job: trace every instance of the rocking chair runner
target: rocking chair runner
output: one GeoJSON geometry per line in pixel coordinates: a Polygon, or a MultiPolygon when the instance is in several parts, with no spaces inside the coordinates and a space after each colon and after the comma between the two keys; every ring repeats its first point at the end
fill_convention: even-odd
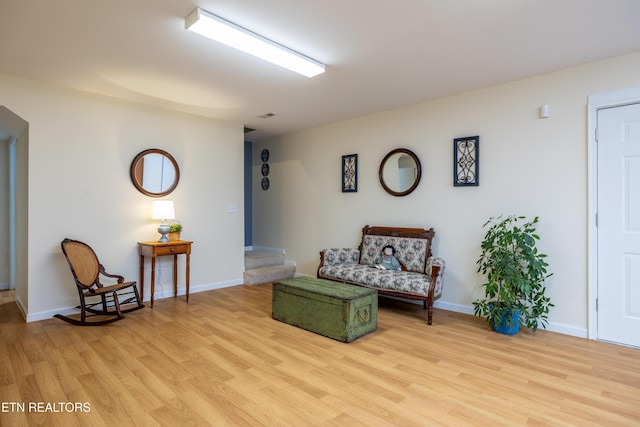
{"type": "Polygon", "coordinates": [[[84,243],[66,238],[61,242],[61,246],[75,280],[80,300],[80,305],[76,307],[82,311],[73,317],[56,314],[55,317],[76,325],[93,326],[107,324],[124,318],[123,314],[145,307],[142,303],[137,289],[136,282],[124,282],[124,276],[107,273],[91,247],[84,243]],[[100,275],[117,280],[117,283],[110,285],[103,285],[100,281],[100,275]],[[121,306],[132,305],[123,309],[121,306]],[[99,320],[89,321],[94,317],[99,320]]]}

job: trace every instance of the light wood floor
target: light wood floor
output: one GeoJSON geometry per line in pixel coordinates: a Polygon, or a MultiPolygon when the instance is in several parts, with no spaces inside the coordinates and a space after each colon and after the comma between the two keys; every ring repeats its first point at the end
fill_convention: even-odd
{"type": "Polygon", "coordinates": [[[154,310],[146,308],[130,314],[122,321],[103,327],[77,327],[55,319],[25,324],[13,302],[0,305],[0,425],[93,426],[177,426],[181,425],[294,426],[430,426],[445,425],[500,426],[539,425],[562,426],[640,426],[640,350],[542,331],[508,336],[490,332],[483,319],[435,309],[433,326],[425,325],[425,313],[420,306],[381,298],[378,330],[347,345],[271,319],[271,285],[233,287],[191,295],[188,305],[183,298],[156,300],[154,310]],[[90,412],[63,412],[77,402],[90,412]],[[12,402],[24,403],[25,411],[8,407],[12,402]],[[41,402],[41,406],[29,412],[28,402],[41,402]]]}

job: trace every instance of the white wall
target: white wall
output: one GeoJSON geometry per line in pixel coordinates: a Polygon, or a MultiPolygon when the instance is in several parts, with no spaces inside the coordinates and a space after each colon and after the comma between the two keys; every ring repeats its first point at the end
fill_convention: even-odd
{"type": "MultiPolygon", "coordinates": [[[[25,308],[29,320],[45,318],[62,309],[77,305],[77,293],[69,270],[60,249],[61,239],[68,237],[85,241],[93,247],[108,271],[124,275],[129,280],[138,280],[138,262],[137,241],[157,240],[157,222],[150,219],[152,199],[138,192],[130,182],[129,167],[136,154],[147,148],[161,148],[172,154],[180,166],[180,182],[176,190],[166,198],[174,201],[177,217],[185,227],[182,238],[194,241],[191,260],[191,292],[241,283],[244,267],[243,218],[243,126],[72,92],[26,80],[0,75],[0,98],[5,106],[29,123],[28,304],[25,308]],[[226,214],[227,203],[238,204],[238,214],[226,214]]],[[[163,258],[156,284],[156,294],[170,291],[172,278],[170,258],[163,258]]],[[[180,286],[184,292],[184,257],[180,257],[180,286]]],[[[144,292],[149,293],[147,264],[147,281],[144,292]]]]}
{"type": "Polygon", "coordinates": [[[476,272],[479,244],[484,234],[482,226],[489,217],[503,214],[540,215],[540,249],[548,254],[553,276],[549,281],[549,294],[556,306],[550,313],[551,329],[582,336],[587,336],[587,100],[589,94],[640,85],[640,52],[536,77],[270,139],[254,148],[254,245],[286,249],[287,259],[296,260],[298,273],[315,275],[319,260],[318,252],[325,247],[356,247],[364,224],[436,228],[434,253],[446,260],[445,287],[440,307],[471,312],[471,302],[481,295],[482,278],[476,272]],[[378,166],[386,153],[397,147],[409,148],[419,156],[423,169],[422,181],[414,193],[402,198],[395,198],[385,193],[378,181],[378,166]],[[480,187],[452,187],[453,138],[480,135],[480,187]],[[358,153],[358,193],[341,193],[341,155],[358,153]],[[263,192],[259,186],[260,150],[265,147],[271,150],[271,189],[263,192]],[[549,103],[551,118],[538,119],[538,107],[549,103]]]}

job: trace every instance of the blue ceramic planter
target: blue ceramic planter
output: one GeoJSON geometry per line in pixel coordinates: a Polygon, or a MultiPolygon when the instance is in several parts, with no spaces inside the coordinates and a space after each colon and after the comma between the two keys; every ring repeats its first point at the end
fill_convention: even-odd
{"type": "Polygon", "coordinates": [[[499,325],[498,326],[492,325],[492,329],[497,332],[510,335],[519,333],[519,324],[518,319],[520,315],[519,310],[514,310],[508,312],[504,314],[499,325]],[[505,321],[510,317],[512,321],[511,327],[508,327],[507,324],[509,322],[505,321]]]}

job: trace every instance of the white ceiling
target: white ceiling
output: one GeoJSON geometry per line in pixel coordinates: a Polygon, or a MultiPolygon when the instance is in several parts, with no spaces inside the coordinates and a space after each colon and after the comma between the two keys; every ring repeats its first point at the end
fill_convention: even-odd
{"type": "Polygon", "coordinates": [[[640,50],[640,0],[316,0],[0,0],[0,73],[47,82],[74,89],[240,123],[257,130],[246,136],[251,140],[370,114],[640,50]],[[214,42],[184,29],[184,18],[198,6],[326,64],[326,73],[309,79],[214,42]],[[277,114],[270,119],[258,118],[267,113],[277,114]]]}

